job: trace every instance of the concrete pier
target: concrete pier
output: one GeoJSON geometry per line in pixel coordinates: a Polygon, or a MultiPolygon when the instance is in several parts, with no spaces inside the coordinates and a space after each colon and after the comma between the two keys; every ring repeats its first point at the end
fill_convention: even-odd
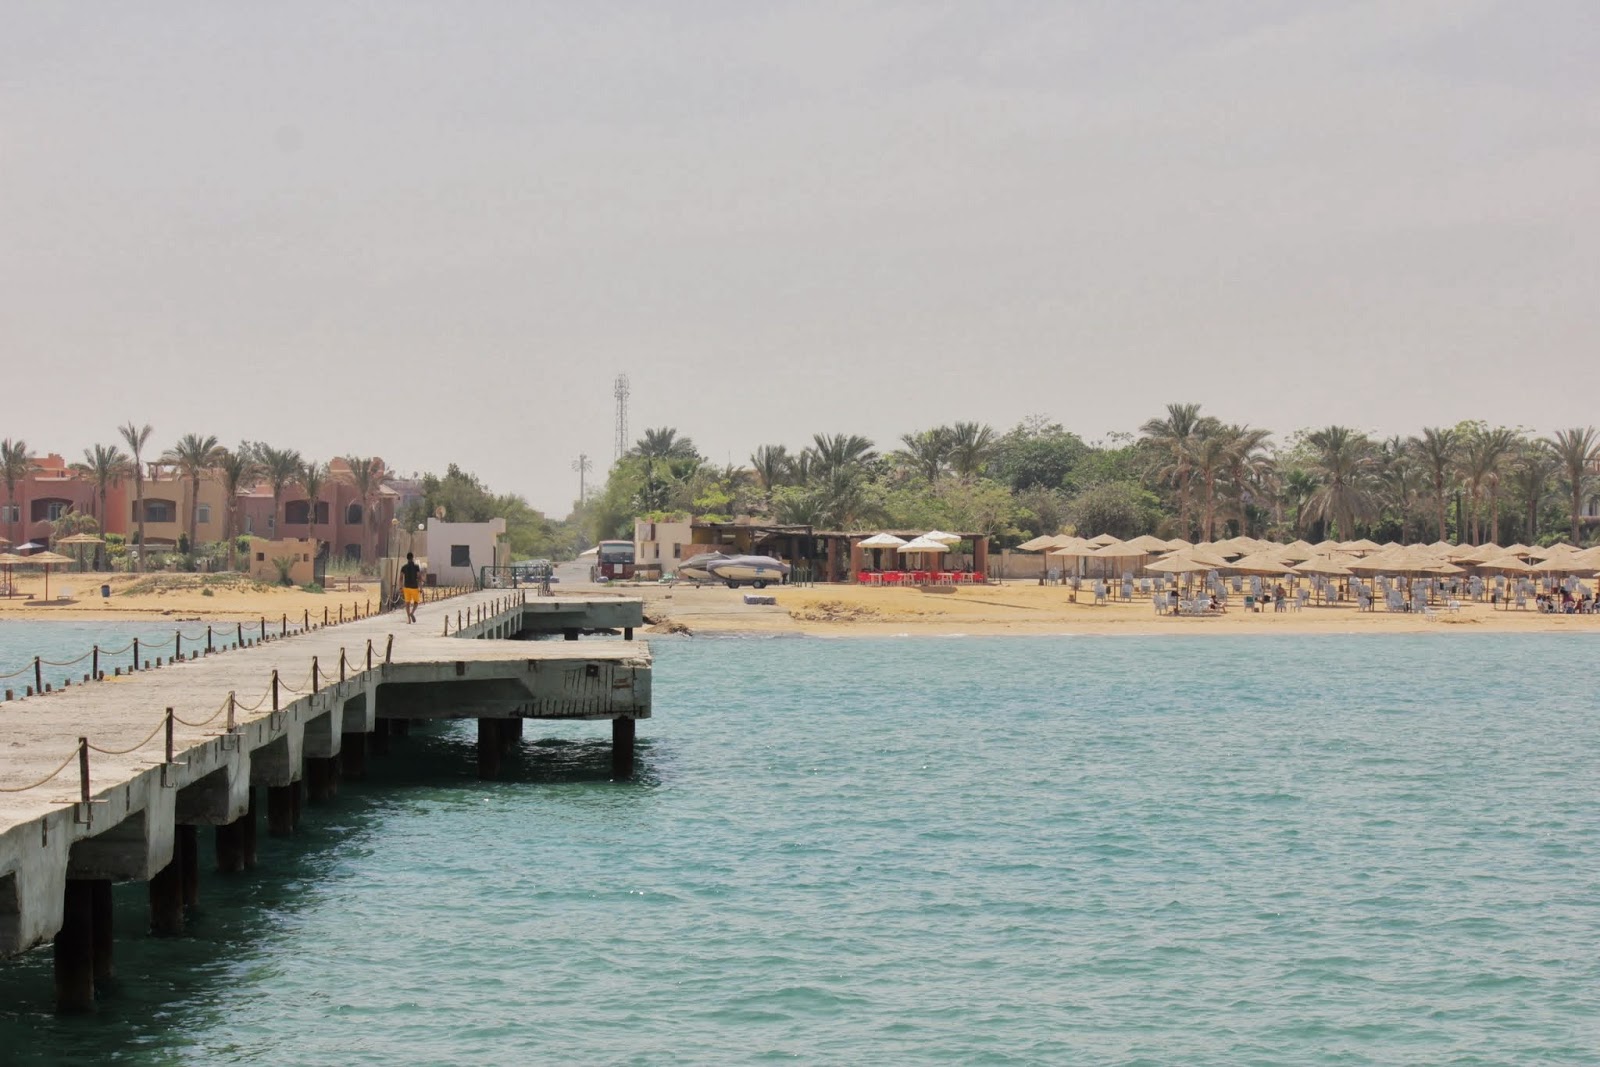
{"type": "Polygon", "coordinates": [[[332,798],[339,778],[362,775],[370,735],[404,736],[393,724],[444,718],[479,720],[481,769],[499,775],[504,755],[519,746],[525,718],[613,721],[613,778],[633,776],[636,720],[651,715],[651,661],[647,645],[631,641],[575,640],[584,633],[629,631],[642,623],[642,603],[618,598],[538,598],[519,590],[487,590],[421,606],[415,626],[397,612],[191,659],[29,698],[16,707],[0,759],[0,903],[0,957],[54,942],[59,1008],[80,1011],[94,1005],[94,982],[111,976],[110,885],[115,881],[147,882],[152,933],[177,935],[200,898],[199,827],[214,827],[218,871],[229,874],[255,867],[262,814],[270,834],[291,835],[306,790],[319,804],[332,798]],[[569,640],[527,640],[548,633],[569,640]]]}

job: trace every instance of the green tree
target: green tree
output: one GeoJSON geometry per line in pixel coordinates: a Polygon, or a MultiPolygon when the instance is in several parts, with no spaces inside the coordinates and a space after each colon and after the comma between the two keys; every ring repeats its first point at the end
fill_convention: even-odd
{"type": "Polygon", "coordinates": [[[95,514],[100,526],[104,527],[108,491],[132,472],[129,457],[116,446],[97,444],[84,450],[84,461],[73,463],[72,468],[75,472],[92,483],[96,491],[97,510],[95,514]]]}
{"type": "Polygon", "coordinates": [[[36,468],[30,457],[25,441],[6,438],[0,445],[0,478],[6,485],[10,504],[12,509],[9,534],[10,540],[15,544],[17,535],[17,523],[21,508],[16,486],[36,468]]]}
{"type": "Polygon", "coordinates": [[[995,477],[1018,491],[1040,488],[1055,490],[1067,486],[1070,474],[1090,455],[1091,449],[1080,437],[1051,422],[1044,416],[1030,416],[1004,435],[997,442],[991,464],[995,477]]]}
{"type": "Polygon", "coordinates": [[[951,458],[952,448],[951,432],[943,426],[903,435],[901,439],[903,447],[894,457],[915,472],[931,485],[939,480],[951,458]]]}
{"type": "Polygon", "coordinates": [[[1150,532],[1153,525],[1153,514],[1158,501],[1138,483],[1124,482],[1109,482],[1090,487],[1075,495],[1067,502],[1066,511],[1070,521],[1082,535],[1089,536],[1099,533],[1106,533],[1124,540],[1150,532]]]}
{"type": "Polygon", "coordinates": [[[143,460],[143,452],[153,431],[149,423],[137,427],[131,420],[118,429],[130,452],[136,491],[135,508],[139,549],[137,556],[137,568],[141,573],[145,568],[145,513],[143,491],[145,470],[143,460]]]}
{"type": "Polygon", "coordinates": [[[993,429],[989,425],[970,422],[957,422],[949,430],[949,461],[956,474],[964,480],[969,480],[975,477],[988,461],[995,448],[996,438],[993,429]]]}
{"type": "Polygon", "coordinates": [[[678,436],[677,431],[669,426],[646,430],[643,437],[638,440],[630,453],[635,456],[647,459],[696,459],[700,458],[690,438],[678,436]]]}
{"type": "Polygon", "coordinates": [[[162,462],[172,464],[182,476],[188,479],[190,491],[189,508],[189,543],[191,552],[197,546],[198,498],[199,481],[202,474],[215,467],[223,450],[215,436],[190,433],[183,436],[174,446],[163,453],[162,462]]]}
{"type": "Polygon", "coordinates": [[[793,460],[785,445],[763,445],[757,448],[751,457],[751,466],[763,489],[769,494],[778,487],[785,484],[792,475],[793,467],[793,460]]]}
{"type": "Polygon", "coordinates": [[[242,443],[239,448],[231,451],[224,449],[218,457],[216,467],[225,496],[224,537],[228,547],[228,566],[231,571],[237,569],[238,527],[238,498],[241,493],[255,486],[261,477],[261,467],[257,462],[252,448],[242,443]]]}
{"type": "Polygon", "coordinates": [[[327,464],[313,461],[305,461],[302,465],[299,478],[299,482],[308,499],[308,537],[315,541],[317,525],[317,513],[321,495],[329,480],[329,470],[327,464]]]}
{"type": "Polygon", "coordinates": [[[1454,470],[1459,455],[1461,443],[1460,436],[1454,428],[1446,427],[1424,428],[1421,435],[1412,439],[1414,447],[1431,475],[1436,509],[1438,540],[1447,541],[1446,510],[1447,493],[1446,480],[1454,470]]]}
{"type": "Polygon", "coordinates": [[[1512,465],[1508,485],[1521,509],[1524,520],[1524,540],[1530,544],[1536,543],[1539,535],[1539,513],[1543,504],[1551,495],[1551,483],[1562,465],[1547,441],[1524,441],[1512,465]]]}
{"type": "Polygon", "coordinates": [[[1354,537],[1356,523],[1370,520],[1375,513],[1373,483],[1375,462],[1371,440],[1365,435],[1342,426],[1333,425],[1309,434],[1308,441],[1317,452],[1316,469],[1320,483],[1307,504],[1311,516],[1334,523],[1341,537],[1354,537]]]}
{"type": "Polygon", "coordinates": [[[375,457],[363,457],[349,455],[344,458],[349,471],[350,480],[361,502],[363,523],[362,560],[374,560],[379,552],[376,542],[377,520],[374,510],[374,504],[386,474],[382,461],[375,457]]]}
{"type": "Polygon", "coordinates": [[[273,538],[281,538],[283,529],[282,498],[287,490],[298,483],[303,469],[303,459],[297,450],[278,448],[258,443],[253,448],[256,462],[259,466],[261,477],[271,489],[273,504],[273,538]]]}
{"type": "Polygon", "coordinates": [[[1570,534],[1573,545],[1581,544],[1582,497],[1586,488],[1593,478],[1593,469],[1600,460],[1600,440],[1593,426],[1559,430],[1549,442],[1558,461],[1564,483],[1570,495],[1570,534]]]}
{"type": "Polygon", "coordinates": [[[862,468],[876,458],[873,441],[859,435],[836,434],[832,435],[814,434],[813,445],[806,451],[810,453],[810,474],[813,479],[827,480],[836,471],[862,468]]]}
{"type": "Polygon", "coordinates": [[[1161,457],[1152,473],[1154,477],[1175,489],[1178,501],[1179,522],[1186,538],[1190,531],[1190,497],[1193,472],[1191,459],[1194,440],[1202,425],[1199,404],[1167,404],[1166,417],[1148,420],[1140,427],[1140,433],[1152,442],[1161,457]]]}

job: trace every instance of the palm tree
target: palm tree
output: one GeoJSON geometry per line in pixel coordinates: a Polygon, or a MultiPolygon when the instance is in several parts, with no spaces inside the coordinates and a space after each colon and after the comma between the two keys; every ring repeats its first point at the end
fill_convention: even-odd
{"type": "Polygon", "coordinates": [[[676,430],[670,427],[661,427],[646,430],[643,437],[637,441],[632,451],[632,455],[647,459],[676,459],[699,458],[691,439],[687,437],[679,437],[676,430]]]}
{"type": "Polygon", "coordinates": [[[128,456],[117,447],[97,444],[84,450],[85,462],[72,464],[72,470],[92,482],[96,488],[98,507],[96,515],[101,529],[105,528],[108,490],[130,473],[131,464],[128,456]]]}
{"type": "Polygon", "coordinates": [[[951,431],[944,426],[905,435],[901,438],[904,447],[900,453],[900,458],[919,473],[931,484],[937,481],[951,457],[953,443],[951,431]]]}
{"type": "Polygon", "coordinates": [[[1197,428],[1201,420],[1199,404],[1168,404],[1166,418],[1149,420],[1141,426],[1140,433],[1152,442],[1163,457],[1162,462],[1153,473],[1156,478],[1173,486],[1178,493],[1179,519],[1185,536],[1190,535],[1190,493],[1192,473],[1189,463],[1189,450],[1197,428]]]}
{"type": "Polygon", "coordinates": [[[150,423],[138,427],[130,420],[118,429],[130,452],[136,489],[135,507],[139,550],[136,557],[138,570],[143,572],[145,563],[145,513],[143,497],[144,468],[142,454],[153,431],[150,423]]]}
{"type": "Polygon", "coordinates": [[[1305,509],[1318,487],[1318,481],[1312,473],[1304,469],[1296,467],[1289,470],[1281,477],[1281,498],[1293,506],[1294,514],[1292,529],[1298,537],[1303,531],[1303,521],[1305,509]]]}
{"type": "Polygon", "coordinates": [[[1509,487],[1522,508],[1525,521],[1524,540],[1531,545],[1537,540],[1538,514],[1540,509],[1549,494],[1551,482],[1560,467],[1559,460],[1546,441],[1525,442],[1511,470],[1509,487]]]}
{"type": "Polygon", "coordinates": [[[0,445],[0,478],[6,485],[11,508],[10,541],[15,542],[17,533],[16,526],[20,513],[20,505],[17,495],[17,484],[26,478],[35,467],[30,458],[25,440],[6,438],[0,445]]]}
{"type": "Polygon", "coordinates": [[[84,450],[84,461],[74,463],[70,466],[74,472],[87,479],[95,486],[98,505],[96,516],[102,529],[105,525],[107,496],[109,489],[129,473],[129,457],[117,447],[97,444],[84,450]]]}
{"type": "Polygon", "coordinates": [[[265,445],[256,445],[256,459],[261,469],[261,475],[271,488],[273,503],[273,538],[280,538],[283,525],[280,507],[285,490],[297,483],[302,471],[302,459],[298,450],[280,449],[265,445]]]}
{"type": "Polygon", "coordinates": [[[1316,471],[1322,483],[1308,502],[1309,513],[1313,516],[1333,523],[1343,537],[1353,536],[1356,523],[1370,519],[1375,511],[1371,483],[1374,461],[1371,442],[1365,435],[1342,426],[1333,425],[1310,434],[1306,441],[1317,450],[1316,471]]]}
{"type": "Polygon", "coordinates": [[[1421,437],[1411,439],[1415,448],[1431,474],[1435,497],[1438,535],[1440,541],[1446,540],[1446,494],[1445,485],[1447,473],[1453,470],[1460,447],[1459,435],[1453,427],[1424,428],[1421,437]]]}
{"type": "Polygon", "coordinates": [[[1485,487],[1492,487],[1497,495],[1498,469],[1516,437],[1512,432],[1504,429],[1492,430],[1478,428],[1469,433],[1465,439],[1460,464],[1468,490],[1468,497],[1473,509],[1472,530],[1474,544],[1484,544],[1484,511],[1481,505],[1485,495],[1485,487]]]}
{"type": "Polygon", "coordinates": [[[1193,439],[1189,451],[1189,463],[1193,472],[1201,481],[1203,497],[1203,509],[1201,526],[1202,540],[1209,541],[1213,539],[1217,477],[1226,470],[1229,459],[1230,441],[1220,427],[1215,427],[1193,439]]]}
{"type": "Polygon", "coordinates": [[[189,544],[191,553],[197,548],[198,498],[198,488],[201,475],[215,467],[223,451],[216,437],[211,435],[203,436],[191,433],[185,435],[171,448],[162,454],[162,462],[174,465],[180,474],[188,478],[190,486],[189,527],[189,544]]]}
{"type": "Polygon", "coordinates": [[[308,521],[308,536],[314,540],[317,521],[317,511],[320,495],[328,481],[329,471],[327,464],[308,461],[303,464],[300,474],[299,482],[309,500],[308,521]]]}
{"type": "Polygon", "coordinates": [[[1248,495],[1252,486],[1258,486],[1271,475],[1274,464],[1264,451],[1270,436],[1268,431],[1243,425],[1230,425],[1223,428],[1228,444],[1226,456],[1226,471],[1235,493],[1235,501],[1240,522],[1240,532],[1248,536],[1248,495]]]}
{"type": "Polygon", "coordinates": [[[1592,475],[1591,468],[1600,461],[1600,440],[1594,427],[1574,428],[1557,431],[1551,442],[1570,495],[1571,542],[1575,545],[1580,544],[1580,530],[1583,492],[1592,475]]]}
{"type": "Polygon", "coordinates": [[[1409,541],[1409,522],[1416,493],[1417,469],[1412,441],[1395,435],[1380,443],[1377,450],[1376,464],[1379,478],[1386,492],[1387,502],[1392,505],[1400,526],[1400,540],[1404,543],[1409,541]]]}
{"type": "Polygon", "coordinates": [[[814,434],[813,445],[808,451],[812,453],[811,472],[814,477],[826,479],[836,471],[859,468],[876,458],[873,441],[859,435],[836,434],[832,435],[814,434]]]}
{"type": "Polygon", "coordinates": [[[228,565],[230,570],[236,569],[238,532],[237,523],[237,506],[239,494],[255,485],[261,476],[261,469],[251,449],[243,443],[236,451],[223,450],[215,464],[225,492],[224,537],[228,546],[228,565]]]}
{"type": "Polygon", "coordinates": [[[1489,503],[1489,541],[1499,543],[1499,491],[1503,475],[1510,459],[1514,454],[1520,438],[1516,432],[1505,428],[1497,428],[1483,432],[1484,443],[1483,447],[1490,461],[1486,474],[1489,503]]]}
{"type": "Polygon", "coordinates": [[[369,555],[366,532],[376,530],[376,517],[373,512],[372,501],[381,486],[385,471],[381,460],[375,457],[365,458],[352,455],[344,458],[349,470],[352,483],[362,503],[364,528],[362,549],[364,560],[376,556],[376,545],[372,546],[369,555]]]}
{"type": "Polygon", "coordinates": [[[969,422],[957,422],[950,430],[950,462],[957,475],[968,480],[974,477],[987,461],[995,448],[996,438],[994,430],[988,425],[969,422]]]}
{"type": "Polygon", "coordinates": [[[764,490],[769,493],[786,482],[792,471],[792,459],[785,445],[762,445],[757,448],[750,458],[751,465],[764,490]]]}

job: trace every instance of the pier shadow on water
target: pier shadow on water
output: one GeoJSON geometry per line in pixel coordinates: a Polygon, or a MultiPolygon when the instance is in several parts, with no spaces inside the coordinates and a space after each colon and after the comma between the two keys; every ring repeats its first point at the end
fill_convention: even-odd
{"type": "Polygon", "coordinates": [[[411,822],[442,813],[512,819],[535,790],[558,788],[556,803],[631,808],[659,785],[650,740],[638,740],[633,782],[611,782],[609,723],[590,724],[593,736],[570,736],[583,723],[551,723],[563,736],[528,735],[503,757],[500,779],[478,780],[476,730],[473,720],[418,723],[407,737],[392,737],[388,756],[368,755],[365,779],[341,781],[337,796],[324,803],[305,803],[301,824],[290,838],[268,837],[262,804],[257,868],[238,874],[217,874],[211,827],[200,828],[200,902],[189,912],[183,936],[162,938],[149,935],[148,888],[144,882],[114,886],[115,978],[100,989],[96,1010],[89,1015],[61,1017],[54,1012],[52,951],[48,943],[16,959],[0,961],[0,1064],[39,1065],[146,1063],[257,1058],[248,1040],[220,1047],[216,1038],[248,1012],[273,1012],[274,949],[304,921],[304,913],[326,906],[343,891],[352,860],[380,851],[384,835],[406,835],[411,822]]]}

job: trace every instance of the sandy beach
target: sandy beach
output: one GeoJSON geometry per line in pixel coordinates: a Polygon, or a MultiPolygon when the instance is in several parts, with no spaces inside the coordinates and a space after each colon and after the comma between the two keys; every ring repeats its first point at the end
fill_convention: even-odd
{"type": "Polygon", "coordinates": [[[86,572],[58,572],[50,575],[50,602],[44,602],[44,583],[41,574],[16,574],[16,590],[25,596],[0,599],[0,619],[79,621],[130,619],[146,621],[168,617],[238,620],[283,618],[303,619],[308,612],[320,622],[324,610],[337,619],[341,605],[348,616],[358,609],[364,615],[378,607],[379,587],[375,580],[348,582],[341,578],[320,593],[293,587],[266,585],[237,574],[109,574],[86,572]],[[102,599],[101,585],[111,586],[111,596],[102,599]],[[62,601],[62,591],[71,591],[71,601],[62,601]]]}
{"type": "MultiPolygon", "coordinates": [[[[1067,588],[1017,581],[1001,585],[935,589],[865,587],[846,585],[768,588],[777,605],[748,605],[743,598],[754,590],[707,585],[618,584],[600,587],[573,581],[558,587],[558,593],[641,596],[650,625],[646,632],[805,634],[835,637],[852,636],[998,634],[1333,633],[1411,633],[1457,627],[1474,632],[1600,632],[1600,616],[1542,615],[1532,610],[1493,610],[1487,603],[1463,602],[1457,615],[1440,608],[1434,621],[1415,614],[1358,611],[1352,604],[1310,605],[1298,612],[1246,612],[1235,596],[1226,615],[1199,617],[1155,617],[1148,598],[1097,606],[1085,589],[1074,604],[1067,588]]],[[[0,619],[76,621],[171,618],[229,620],[319,617],[377,607],[377,582],[343,581],[321,593],[255,583],[236,575],[141,575],[57,574],[51,577],[52,598],[64,587],[75,592],[72,603],[0,598],[0,619]],[[111,585],[111,597],[99,596],[101,584],[111,585]]],[[[18,589],[43,597],[40,576],[17,576],[18,589]]]]}
{"type": "Polygon", "coordinates": [[[657,630],[686,628],[691,633],[792,633],[831,636],[1046,634],[1359,633],[1409,633],[1457,628],[1473,632],[1600,632],[1600,616],[1542,615],[1532,610],[1494,610],[1486,603],[1464,602],[1456,615],[1440,609],[1435,620],[1409,613],[1359,612],[1354,605],[1308,606],[1301,611],[1247,613],[1236,595],[1226,615],[1202,617],[1155,616],[1148,598],[1097,606],[1085,590],[1074,604],[1067,588],[1018,582],[1003,585],[931,590],[846,585],[769,588],[776,606],[744,604],[744,593],[719,586],[639,586],[638,591],[646,600],[646,614],[657,630]]]}

